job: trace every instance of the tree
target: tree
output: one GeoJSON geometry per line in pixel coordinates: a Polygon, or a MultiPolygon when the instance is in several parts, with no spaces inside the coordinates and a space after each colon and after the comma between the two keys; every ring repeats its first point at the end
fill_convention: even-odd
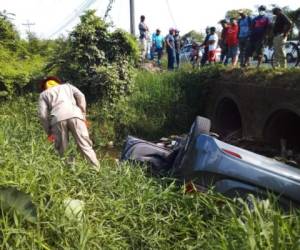
{"type": "Polygon", "coordinates": [[[202,42],[204,39],[205,35],[202,33],[198,32],[194,30],[192,30],[182,36],[182,40],[185,41],[190,41],[188,40],[193,41],[202,42]]]}
{"type": "Polygon", "coordinates": [[[239,18],[239,11],[243,11],[246,15],[251,16],[253,12],[251,11],[253,10],[248,9],[244,8],[246,9],[235,9],[227,11],[225,15],[225,18],[229,19],[232,18],[239,18]]]}
{"type": "Polygon", "coordinates": [[[8,18],[0,12],[0,42],[5,43],[10,43],[14,41],[19,40],[19,36],[14,26],[8,18]]]}
{"type": "Polygon", "coordinates": [[[287,9],[285,9],[284,12],[293,22],[297,24],[297,22],[300,22],[299,18],[300,16],[300,8],[299,8],[295,10],[287,9]]]}
{"type": "Polygon", "coordinates": [[[78,86],[82,89],[89,98],[96,98],[107,102],[112,105],[117,102],[119,98],[127,95],[131,91],[132,67],[138,57],[138,45],[134,38],[125,32],[120,30],[113,32],[108,31],[109,26],[100,18],[96,16],[94,10],[90,10],[80,17],[81,21],[70,34],[68,39],[63,49],[60,48],[56,56],[52,60],[52,65],[47,65],[50,68],[56,67],[58,75],[78,86]]]}

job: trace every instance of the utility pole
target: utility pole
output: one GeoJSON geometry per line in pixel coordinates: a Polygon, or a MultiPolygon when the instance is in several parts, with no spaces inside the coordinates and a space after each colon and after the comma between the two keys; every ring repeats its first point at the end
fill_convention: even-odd
{"type": "Polygon", "coordinates": [[[22,24],[22,25],[27,26],[27,31],[29,35],[31,32],[30,27],[36,24],[34,23],[30,23],[28,19],[27,22],[22,24]]]}
{"type": "Polygon", "coordinates": [[[14,13],[9,13],[5,10],[1,11],[0,12],[0,18],[3,18],[5,20],[10,20],[8,21],[16,20],[14,19],[15,15],[14,13]]]}
{"type": "Polygon", "coordinates": [[[132,35],[135,35],[135,15],[134,4],[134,0],[130,0],[130,31],[132,35]]]}

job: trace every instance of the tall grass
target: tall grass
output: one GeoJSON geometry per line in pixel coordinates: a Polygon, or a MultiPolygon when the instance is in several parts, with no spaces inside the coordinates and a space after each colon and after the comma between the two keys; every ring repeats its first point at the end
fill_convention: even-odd
{"type": "Polygon", "coordinates": [[[98,128],[93,129],[94,136],[99,139],[96,144],[101,145],[101,141],[105,141],[110,139],[120,141],[128,134],[133,134],[148,139],[156,139],[162,136],[173,134],[180,134],[188,131],[189,127],[196,115],[204,114],[204,105],[207,95],[208,87],[211,81],[216,79],[220,75],[219,71],[221,67],[208,67],[200,70],[185,69],[174,72],[160,72],[138,71],[134,83],[133,93],[128,97],[120,100],[114,109],[104,110],[99,103],[94,104],[90,110],[90,118],[95,121],[99,121],[98,128]]]}
{"type": "MultiPolygon", "coordinates": [[[[142,168],[128,165],[119,165],[109,158],[101,157],[101,173],[95,173],[81,157],[76,155],[75,169],[68,167],[55,153],[52,145],[48,143],[37,118],[35,97],[18,98],[0,105],[0,186],[13,186],[30,195],[38,209],[37,223],[30,223],[14,213],[0,212],[0,249],[192,249],[299,249],[299,237],[300,223],[298,210],[284,215],[274,204],[254,202],[252,211],[244,201],[233,202],[211,191],[207,194],[185,194],[183,188],[179,187],[171,180],[159,179],[146,175],[142,168]],[[65,207],[62,202],[67,198],[79,199],[85,202],[83,223],[68,219],[64,214],[65,207]]],[[[73,142],[67,155],[77,153],[73,142]]]]}
{"type": "Polygon", "coordinates": [[[190,125],[194,120],[196,115],[205,115],[206,111],[206,106],[209,101],[211,91],[216,84],[255,84],[267,87],[297,88],[300,77],[300,69],[279,69],[275,70],[268,68],[255,68],[245,69],[225,67],[221,65],[214,65],[197,69],[193,69],[187,66],[179,70],[172,72],[167,71],[159,72],[151,72],[144,70],[139,70],[134,80],[134,85],[133,92],[130,96],[120,99],[113,109],[103,109],[101,104],[97,103],[93,105],[89,112],[91,120],[95,121],[93,131],[94,138],[97,145],[104,145],[107,141],[112,140],[117,143],[122,141],[128,133],[147,139],[154,140],[162,136],[167,136],[173,134],[180,134],[189,130],[190,125]]]}

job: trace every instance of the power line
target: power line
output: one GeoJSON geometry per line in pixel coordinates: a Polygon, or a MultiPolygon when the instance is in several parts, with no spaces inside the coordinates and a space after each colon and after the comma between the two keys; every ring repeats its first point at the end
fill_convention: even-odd
{"type": "Polygon", "coordinates": [[[71,14],[64,18],[64,20],[62,20],[60,26],[63,26],[61,25],[65,23],[72,18],[78,11],[78,9],[80,9],[89,1],[87,0],[83,0],[83,1],[78,7],[73,10],[71,14]]]}
{"type": "Polygon", "coordinates": [[[106,9],[104,16],[103,20],[104,18],[104,22],[105,21],[109,15],[109,13],[112,9],[112,6],[115,1],[116,0],[109,0],[109,2],[106,9]]]}
{"type": "Polygon", "coordinates": [[[83,11],[94,1],[92,0],[85,0],[74,12],[74,14],[70,15],[66,20],[55,32],[50,35],[50,37],[52,37],[59,33],[75,20],[82,12],[83,11]]]}
{"type": "Polygon", "coordinates": [[[168,0],[166,0],[166,2],[169,14],[172,20],[174,26],[177,27],[174,16],[173,15],[170,5],[168,0]]]}
{"type": "Polygon", "coordinates": [[[90,7],[93,3],[97,1],[98,0],[86,0],[73,12],[76,12],[67,18],[67,19],[57,30],[50,35],[50,38],[61,32],[63,30],[69,25],[84,11],[90,7]]]}

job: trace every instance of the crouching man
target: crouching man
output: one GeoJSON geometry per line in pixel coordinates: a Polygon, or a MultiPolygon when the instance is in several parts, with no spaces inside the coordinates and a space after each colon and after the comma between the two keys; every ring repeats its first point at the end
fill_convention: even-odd
{"type": "Polygon", "coordinates": [[[92,147],[92,143],[89,137],[88,130],[86,124],[86,102],[84,94],[78,89],[69,83],[62,84],[60,79],[56,77],[47,77],[42,83],[42,93],[40,94],[38,108],[39,116],[44,129],[48,135],[48,137],[53,135],[55,147],[62,157],[67,148],[69,139],[69,132],[71,132],[80,150],[83,154],[93,165],[95,170],[99,172],[99,163],[92,147]]]}

